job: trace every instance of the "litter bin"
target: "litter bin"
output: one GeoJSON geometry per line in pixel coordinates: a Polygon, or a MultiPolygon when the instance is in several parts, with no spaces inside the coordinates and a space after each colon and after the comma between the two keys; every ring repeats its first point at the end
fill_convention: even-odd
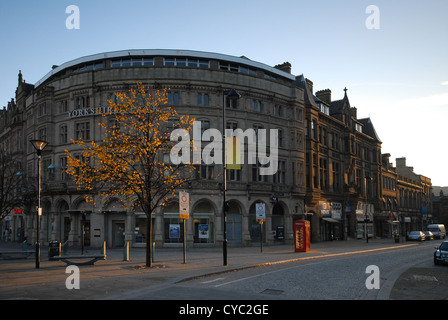
{"type": "Polygon", "coordinates": [[[60,245],[58,241],[51,241],[49,244],[49,249],[48,256],[50,261],[51,259],[51,258],[55,256],[59,256],[60,254],[60,245]]]}
{"type": "Polygon", "coordinates": [[[395,239],[395,243],[399,243],[400,241],[400,236],[397,232],[394,237],[395,239]]]}

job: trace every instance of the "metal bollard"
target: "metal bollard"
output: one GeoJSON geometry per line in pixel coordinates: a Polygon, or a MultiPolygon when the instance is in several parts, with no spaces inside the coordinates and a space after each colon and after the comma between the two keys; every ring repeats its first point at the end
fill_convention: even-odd
{"type": "Polygon", "coordinates": [[[105,260],[107,260],[106,255],[106,240],[105,242],[104,240],[103,245],[101,249],[101,255],[102,253],[105,257],[105,260]]]}
{"type": "Polygon", "coordinates": [[[125,262],[130,261],[129,256],[129,241],[127,241],[124,246],[123,251],[123,261],[125,262]]]}

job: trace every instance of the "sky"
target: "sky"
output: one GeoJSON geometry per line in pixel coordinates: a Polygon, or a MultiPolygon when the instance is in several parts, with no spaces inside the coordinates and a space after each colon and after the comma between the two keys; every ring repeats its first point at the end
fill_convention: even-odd
{"type": "Polygon", "coordinates": [[[225,1],[205,0],[166,0],[162,1],[140,0],[69,0],[25,0],[19,1],[1,0],[0,8],[0,107],[5,106],[15,95],[19,69],[27,83],[36,83],[50,71],[53,65],[59,65],[77,58],[103,52],[133,49],[178,49],[203,51],[240,56],[272,66],[288,61],[292,64],[292,74],[302,75],[314,82],[314,91],[331,89],[333,101],[342,99],[346,87],[351,106],[357,108],[359,118],[370,117],[382,142],[382,153],[390,153],[392,162],[397,158],[406,157],[408,166],[413,167],[416,173],[431,178],[433,186],[448,186],[448,141],[446,132],[448,115],[448,0],[396,0],[392,1],[374,0],[317,0],[313,1],[291,0],[229,0],[225,1]],[[65,12],[70,5],[79,7],[79,29],[67,28],[67,19],[73,25],[73,11],[65,12]]]}

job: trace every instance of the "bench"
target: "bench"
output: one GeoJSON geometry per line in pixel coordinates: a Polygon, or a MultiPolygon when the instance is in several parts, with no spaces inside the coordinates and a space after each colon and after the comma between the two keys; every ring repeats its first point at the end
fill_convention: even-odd
{"type": "Polygon", "coordinates": [[[103,260],[107,259],[105,254],[101,254],[99,255],[70,255],[56,256],[50,257],[50,260],[55,261],[63,261],[67,266],[74,265],[78,266],[87,265],[92,265],[99,260],[103,260]],[[76,262],[72,260],[89,260],[87,261],[76,261],[76,262]]]}
{"type": "Polygon", "coordinates": [[[2,258],[5,260],[22,259],[26,259],[32,255],[35,254],[35,251],[29,250],[25,251],[21,250],[23,251],[1,251],[0,254],[0,258],[2,258]]]}

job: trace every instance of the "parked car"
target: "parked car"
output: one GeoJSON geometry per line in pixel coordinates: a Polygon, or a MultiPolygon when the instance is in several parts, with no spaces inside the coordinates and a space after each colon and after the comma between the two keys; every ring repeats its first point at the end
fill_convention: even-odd
{"type": "Polygon", "coordinates": [[[428,225],[427,227],[429,231],[433,232],[435,238],[440,239],[445,239],[446,235],[446,230],[444,225],[442,224],[430,224],[432,225],[428,225]]]}
{"type": "Polygon", "coordinates": [[[434,253],[434,264],[439,265],[437,264],[448,263],[448,241],[443,241],[440,246],[437,246],[433,247],[437,250],[434,253]]]}
{"type": "Polygon", "coordinates": [[[407,239],[408,241],[411,240],[424,241],[425,239],[425,234],[421,231],[412,231],[407,235],[407,239]]]}
{"type": "Polygon", "coordinates": [[[434,240],[434,234],[430,231],[424,231],[425,236],[425,240],[434,240]]]}

